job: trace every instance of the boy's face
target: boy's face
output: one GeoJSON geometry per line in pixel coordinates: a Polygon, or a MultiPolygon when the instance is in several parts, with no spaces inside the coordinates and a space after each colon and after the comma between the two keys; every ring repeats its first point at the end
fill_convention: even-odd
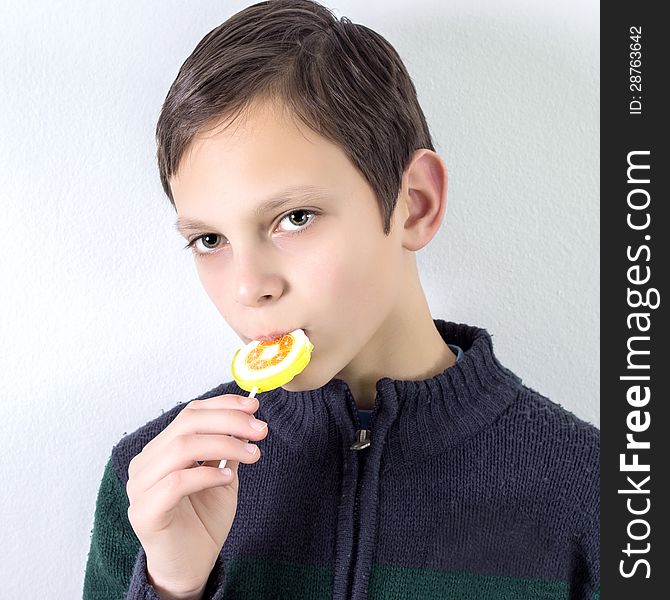
{"type": "Polygon", "coordinates": [[[207,226],[183,232],[188,240],[197,238],[195,250],[206,255],[193,258],[204,289],[224,319],[245,343],[265,334],[303,328],[315,346],[308,367],[283,388],[294,391],[318,388],[337,376],[355,377],[378,371],[379,363],[393,337],[394,313],[402,309],[403,283],[408,251],[403,248],[401,238],[406,207],[401,201],[395,209],[390,236],[384,236],[381,212],[371,187],[339,148],[268,104],[260,104],[223,132],[221,127],[198,136],[181,162],[177,176],[170,181],[179,219],[202,220],[207,226]],[[255,213],[268,199],[285,195],[280,192],[294,186],[314,186],[322,190],[319,194],[292,200],[280,207],[255,213]]]}

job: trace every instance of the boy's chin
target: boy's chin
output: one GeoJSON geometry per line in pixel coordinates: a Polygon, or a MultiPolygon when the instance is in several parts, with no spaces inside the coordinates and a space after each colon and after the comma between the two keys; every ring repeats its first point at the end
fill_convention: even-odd
{"type": "Polygon", "coordinates": [[[280,387],[289,392],[297,392],[310,391],[316,389],[321,386],[315,385],[300,384],[294,380],[280,387]]]}
{"type": "Polygon", "coordinates": [[[296,392],[309,391],[320,388],[330,380],[328,379],[321,381],[320,378],[315,377],[313,373],[308,374],[303,372],[294,377],[291,381],[281,386],[285,390],[291,392],[296,392]]]}

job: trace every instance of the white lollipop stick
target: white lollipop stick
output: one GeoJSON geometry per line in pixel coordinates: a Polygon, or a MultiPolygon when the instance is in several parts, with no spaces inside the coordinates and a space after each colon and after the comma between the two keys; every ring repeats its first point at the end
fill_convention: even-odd
{"type": "MultiPolygon", "coordinates": [[[[253,398],[257,392],[259,387],[255,386],[254,386],[250,392],[248,397],[253,398]]],[[[221,469],[225,467],[227,460],[228,459],[222,459],[219,464],[218,468],[221,469]]],[[[248,442],[248,439],[244,441],[248,442]]]]}

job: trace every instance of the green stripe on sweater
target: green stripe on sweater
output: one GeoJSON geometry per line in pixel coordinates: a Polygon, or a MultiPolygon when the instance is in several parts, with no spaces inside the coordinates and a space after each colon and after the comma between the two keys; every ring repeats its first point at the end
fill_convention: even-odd
{"type": "Polygon", "coordinates": [[[332,578],[333,570],[331,566],[312,566],[278,561],[247,559],[231,559],[225,563],[226,578],[223,598],[232,598],[236,600],[270,598],[297,600],[330,600],[332,596],[332,578]]]}
{"type": "Polygon", "coordinates": [[[141,545],[130,524],[127,514],[129,503],[125,489],[115,472],[110,458],[105,468],[97,499],[94,520],[94,528],[92,534],[84,581],[83,599],[88,600],[123,600],[128,589],[136,557],[141,545]]]}
{"type": "MultiPolygon", "coordinates": [[[[563,600],[569,597],[568,582],[538,580],[448,572],[426,569],[375,564],[371,572],[368,600],[391,600],[418,597],[424,600],[529,600],[563,600]]],[[[83,599],[88,600],[124,600],[140,544],[127,518],[128,500],[125,489],[115,472],[110,458],[105,468],[97,500],[90,548],[85,573],[83,599]]],[[[296,600],[329,600],[332,596],[333,566],[314,566],[278,561],[237,558],[226,561],[225,598],[241,600],[269,597],[296,600]]],[[[600,600],[598,587],[591,596],[591,600],[600,600]]]]}
{"type": "MultiPolygon", "coordinates": [[[[368,594],[369,600],[398,600],[415,597],[425,600],[530,600],[568,600],[570,588],[566,582],[479,575],[468,573],[451,573],[425,569],[399,567],[387,565],[373,565],[368,594]]],[[[291,563],[248,559],[235,559],[226,562],[227,575],[224,596],[236,600],[249,600],[268,597],[296,600],[324,600],[332,598],[332,567],[303,566],[291,563]]]]}
{"type": "Polygon", "coordinates": [[[446,572],[429,569],[410,568],[387,565],[375,565],[371,575],[369,593],[369,600],[416,597],[426,600],[443,600],[447,599],[472,600],[556,600],[569,598],[569,587],[567,582],[484,575],[460,572],[446,572]]]}

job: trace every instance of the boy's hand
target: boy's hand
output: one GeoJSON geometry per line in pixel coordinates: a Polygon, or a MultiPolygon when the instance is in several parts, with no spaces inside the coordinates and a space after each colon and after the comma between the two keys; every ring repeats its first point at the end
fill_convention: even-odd
{"type": "Polygon", "coordinates": [[[268,428],[254,429],[250,424],[259,402],[254,397],[249,404],[242,404],[243,396],[227,394],[202,400],[191,401],[165,429],[145,446],[143,450],[131,460],[128,470],[129,478],[126,488],[129,501],[128,518],[146,554],[149,580],[162,600],[199,598],[231,527],[236,512],[239,483],[237,473],[239,461],[250,464],[259,460],[260,450],[257,446],[254,453],[247,452],[245,440],[256,441],[266,438],[268,428]],[[232,470],[232,475],[225,476],[218,468],[220,459],[227,459],[226,466],[232,470]],[[201,467],[196,464],[198,460],[205,461],[201,467]]]}

